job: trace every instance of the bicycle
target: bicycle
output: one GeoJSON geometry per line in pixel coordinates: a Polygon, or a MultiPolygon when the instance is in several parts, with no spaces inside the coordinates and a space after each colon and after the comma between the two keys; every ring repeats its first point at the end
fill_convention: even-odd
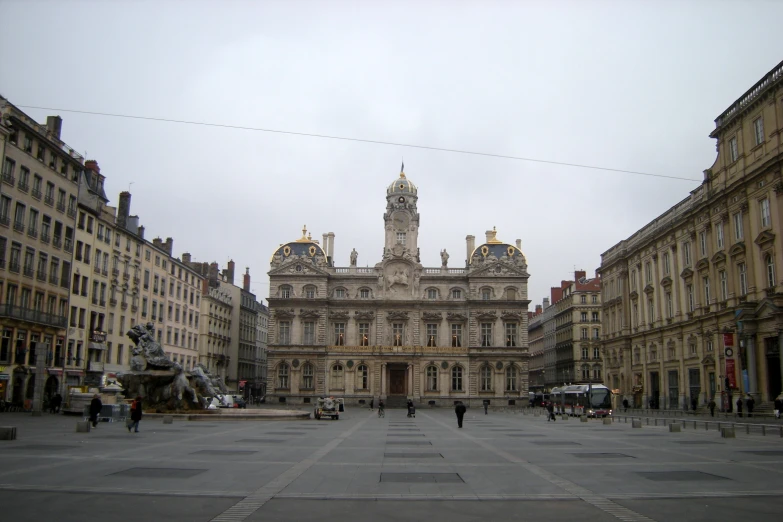
{"type": "Polygon", "coordinates": [[[378,413],[378,417],[380,418],[385,417],[385,410],[383,408],[379,408],[378,413]]]}

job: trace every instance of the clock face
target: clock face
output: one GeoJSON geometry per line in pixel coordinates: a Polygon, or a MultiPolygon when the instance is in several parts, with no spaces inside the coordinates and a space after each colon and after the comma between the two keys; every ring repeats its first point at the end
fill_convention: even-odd
{"type": "Polygon", "coordinates": [[[393,215],[393,223],[396,228],[400,230],[408,229],[407,228],[410,222],[410,218],[407,213],[402,212],[398,212],[393,215]]]}
{"type": "Polygon", "coordinates": [[[401,196],[398,198],[398,202],[401,203],[405,203],[405,198],[401,196]]]}

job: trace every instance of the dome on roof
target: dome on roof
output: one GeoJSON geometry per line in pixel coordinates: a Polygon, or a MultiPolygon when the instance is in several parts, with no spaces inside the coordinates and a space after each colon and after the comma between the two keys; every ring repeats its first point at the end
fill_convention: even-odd
{"type": "Polygon", "coordinates": [[[525,257],[521,250],[513,245],[502,242],[496,238],[497,231],[493,227],[493,231],[487,231],[487,241],[473,250],[469,263],[476,261],[483,261],[489,258],[500,259],[504,257],[518,263],[526,263],[525,257]]]}
{"type": "Polygon", "coordinates": [[[326,254],[323,249],[311,236],[304,226],[301,238],[279,246],[272,255],[272,262],[277,255],[283,260],[296,256],[306,259],[311,259],[314,263],[317,256],[321,255],[326,259],[326,254]]]}
{"type": "Polygon", "coordinates": [[[388,186],[387,191],[387,195],[406,194],[417,194],[417,188],[406,176],[402,171],[397,179],[388,186]]]}

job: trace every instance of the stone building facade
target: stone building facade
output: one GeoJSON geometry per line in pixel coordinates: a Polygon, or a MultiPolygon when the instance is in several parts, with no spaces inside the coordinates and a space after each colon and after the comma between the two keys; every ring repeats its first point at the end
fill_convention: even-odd
{"type": "Polygon", "coordinates": [[[689,196],[625,240],[603,253],[600,271],[603,281],[603,344],[608,385],[638,407],[683,409],[704,404],[713,397],[724,409],[729,409],[739,396],[754,395],[757,404],[770,401],[782,391],[780,347],[783,343],[783,294],[780,281],[783,268],[783,243],[777,238],[783,230],[783,66],[782,62],[735,102],[715,120],[716,127],[710,136],[716,139],[717,157],[712,167],[704,171],[704,181],[689,196]]]}
{"type": "Polygon", "coordinates": [[[389,406],[403,405],[408,397],[421,406],[451,406],[457,400],[476,406],[487,400],[494,406],[506,406],[528,396],[527,264],[518,239],[515,247],[497,239],[495,230],[487,232],[486,242],[476,247],[474,236],[467,236],[467,262],[463,268],[449,268],[447,251],[441,251],[442,266],[428,268],[420,264],[418,238],[420,219],[417,188],[403,173],[387,187],[383,226],[385,240],[382,259],[372,267],[357,267],[358,252],[352,251],[350,267],[333,266],[334,233],[325,234],[322,246],[304,231],[300,239],[281,245],[273,254],[270,271],[268,381],[267,402],[308,404],[325,395],[344,397],[348,404],[364,404],[382,397],[389,406]]]}

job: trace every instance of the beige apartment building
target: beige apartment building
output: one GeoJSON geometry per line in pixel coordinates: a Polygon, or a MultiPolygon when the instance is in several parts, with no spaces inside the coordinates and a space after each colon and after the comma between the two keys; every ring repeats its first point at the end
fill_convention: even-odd
{"type": "Polygon", "coordinates": [[[270,269],[269,378],[266,401],[311,405],[319,395],[343,396],[348,404],[364,404],[382,397],[389,406],[404,406],[406,399],[413,399],[416,404],[451,407],[457,399],[475,407],[488,400],[492,406],[515,405],[520,398],[527,399],[528,383],[527,264],[518,239],[515,245],[498,240],[496,230],[487,231],[486,241],[476,246],[474,236],[466,236],[466,261],[449,266],[449,254],[441,249],[441,266],[425,267],[420,263],[418,237],[421,216],[418,212],[418,188],[402,173],[386,189],[382,226],[383,257],[368,267],[360,267],[356,250],[352,251],[350,266],[340,267],[334,263],[334,233],[324,234],[323,247],[304,230],[301,238],[281,245],[273,254],[270,269]]]}
{"type": "Polygon", "coordinates": [[[64,390],[64,383],[80,384],[83,372],[81,361],[86,355],[66,347],[75,221],[80,174],[83,168],[83,158],[60,139],[62,120],[56,116],[47,118],[46,124],[39,124],[5,99],[0,97],[0,158],[2,162],[2,179],[0,183],[0,336],[0,398],[21,405],[32,400],[35,379],[45,379],[45,398],[64,390]],[[43,351],[45,355],[45,375],[37,375],[36,356],[43,351]]]}
{"type": "Polygon", "coordinates": [[[704,181],[689,196],[625,240],[603,253],[600,271],[603,281],[603,338],[607,383],[636,406],[679,409],[702,405],[714,397],[723,409],[729,409],[740,396],[752,395],[758,404],[774,399],[782,390],[780,347],[783,343],[783,292],[780,287],[783,270],[783,246],[777,237],[783,232],[783,66],[782,62],[721,113],[710,136],[716,140],[717,157],[712,167],[704,171],[704,181]]]}

